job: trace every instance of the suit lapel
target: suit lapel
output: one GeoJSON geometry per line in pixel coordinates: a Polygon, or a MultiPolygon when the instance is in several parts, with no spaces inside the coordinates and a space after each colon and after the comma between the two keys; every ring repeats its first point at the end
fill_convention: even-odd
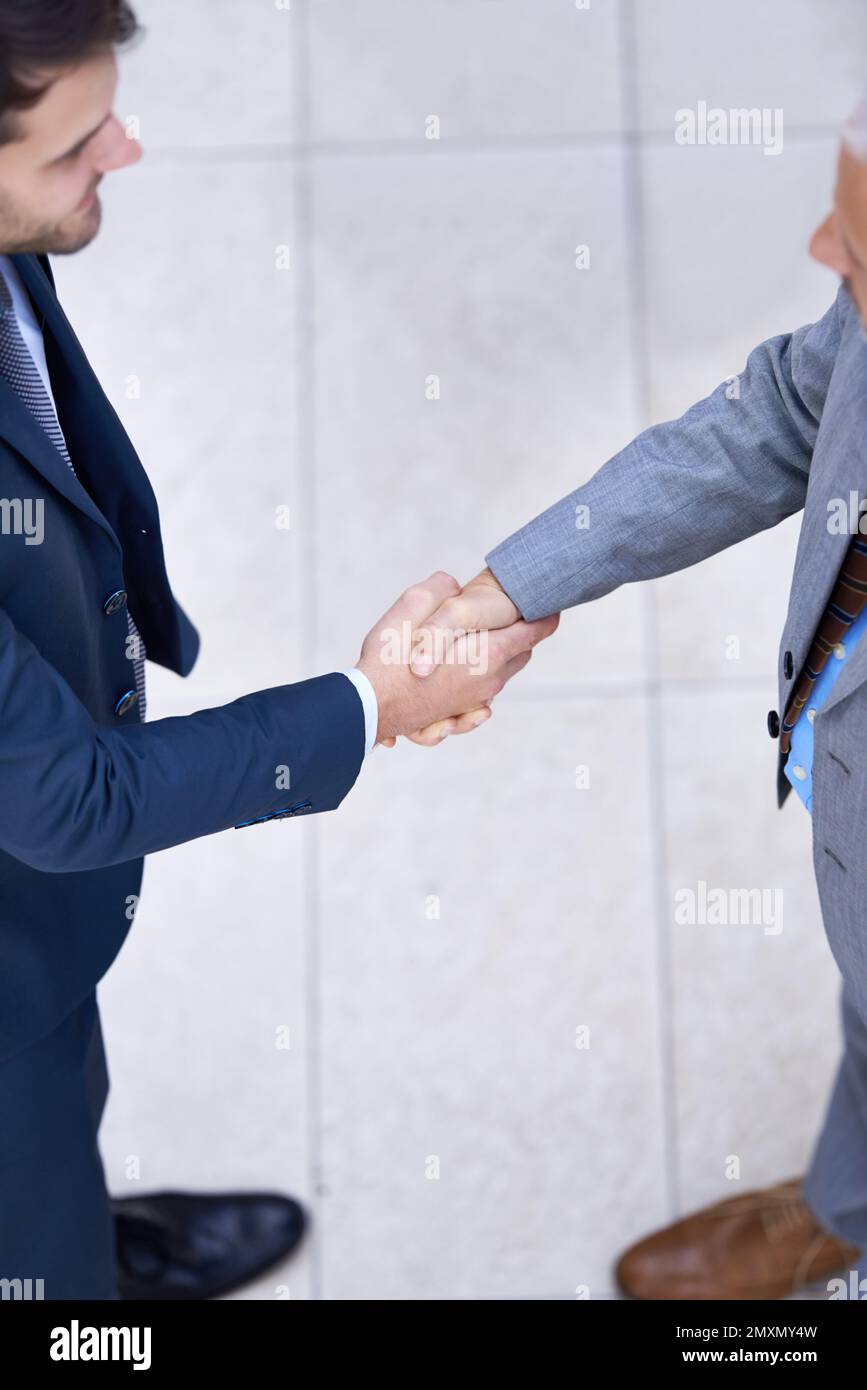
{"type": "MultiPolygon", "coordinates": [[[[11,386],[0,377],[0,435],[28,460],[51,485],[119,543],[112,526],[11,386]]],[[[12,259],[29,294],[43,332],[52,334],[72,373],[78,378],[82,370],[92,373],[83,351],[56,297],[50,272],[44,269],[39,258],[29,255],[14,255],[12,259]]]]}
{"type": "MultiPolygon", "coordinates": [[[[796,671],[800,671],[849,546],[851,533],[836,533],[829,529],[829,501],[839,499],[849,508],[851,494],[855,494],[854,509],[860,499],[867,498],[867,342],[859,331],[841,352],[824,407],[822,428],[812,463],[803,524],[795,564],[790,605],[791,631],[789,643],[796,661],[796,671]]],[[[867,679],[867,643],[858,641],[822,707],[831,709],[867,679]]],[[[863,518],[863,533],[867,535],[867,511],[863,518]]]]}

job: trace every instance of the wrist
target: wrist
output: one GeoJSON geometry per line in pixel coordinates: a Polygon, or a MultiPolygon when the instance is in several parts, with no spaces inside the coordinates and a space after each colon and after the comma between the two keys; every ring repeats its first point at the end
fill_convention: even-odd
{"type": "Polygon", "coordinates": [[[374,744],[381,742],[383,738],[395,736],[399,731],[392,728],[390,724],[394,722],[389,695],[389,685],[381,662],[362,655],[356,663],[356,668],[368,680],[373,691],[376,703],[377,720],[374,744]]]}
{"type": "Polygon", "coordinates": [[[522,614],[491,569],[486,566],[467,587],[476,586],[495,590],[498,596],[499,609],[497,626],[508,626],[522,618],[522,614]]]}

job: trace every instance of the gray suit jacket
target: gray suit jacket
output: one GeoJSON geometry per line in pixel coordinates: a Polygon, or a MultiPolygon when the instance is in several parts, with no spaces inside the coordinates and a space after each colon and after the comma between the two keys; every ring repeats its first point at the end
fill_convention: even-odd
{"type": "MultiPolygon", "coordinates": [[[[486,556],[487,564],[528,621],[601,597],[620,585],[679,571],[804,509],[787,614],[778,655],[779,713],[783,713],[851,537],[829,527],[829,502],[867,493],[867,339],[849,292],[841,286],[833,305],[819,321],[765,341],[751,352],[735,387],[726,381],[677,420],[650,427],[608,462],[587,482],[506,539],[486,556]],[[589,525],[575,526],[577,509],[589,508],[589,525]]],[[[845,976],[857,975],[862,1016],[867,1014],[867,642],[856,647],[814,721],[813,858],[829,942],[845,976]]],[[[780,808],[792,789],[777,758],[776,796],[780,808]]]]}

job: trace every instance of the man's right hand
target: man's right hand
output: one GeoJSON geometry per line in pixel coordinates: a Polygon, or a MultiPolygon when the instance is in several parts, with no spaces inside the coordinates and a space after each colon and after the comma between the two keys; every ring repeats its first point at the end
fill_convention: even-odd
{"type": "Polygon", "coordinates": [[[486,568],[464,586],[457,595],[450,595],[433,616],[425,629],[416,633],[417,644],[411,665],[415,675],[426,678],[435,667],[437,657],[447,660],[450,642],[456,633],[500,629],[514,624],[522,618],[519,609],[505,592],[494,574],[486,568]]]}
{"type": "Polygon", "coordinates": [[[556,630],[559,614],[532,622],[519,621],[493,631],[450,634],[447,652],[431,673],[421,680],[409,669],[413,651],[413,634],[448,600],[462,593],[458,580],[440,570],[405,592],[366,636],[356,666],[368,677],[376,694],[378,706],[377,743],[413,733],[444,720],[485,716],[482,709],[502,690],[508,680],[529,662],[533,647],[556,630]]]}

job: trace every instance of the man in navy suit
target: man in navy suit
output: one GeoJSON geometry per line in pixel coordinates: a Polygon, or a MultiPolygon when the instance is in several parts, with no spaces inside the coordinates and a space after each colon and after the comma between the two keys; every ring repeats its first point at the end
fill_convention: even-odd
{"type": "Polygon", "coordinates": [[[424,683],[413,678],[399,644],[460,587],[442,572],[405,592],[365,639],[356,667],[257,692],[187,717],[145,721],[145,658],[186,676],[196,660],[199,636],[172,593],[165,568],[157,504],[144,470],[57,300],[48,253],[71,254],[93,241],[101,222],[98,186],[105,174],[136,162],[141,152],[112,113],[117,74],[115,50],[138,31],[125,0],[0,0],[0,1118],[0,1287],[3,1297],[88,1298],[203,1298],[233,1289],[291,1249],[304,1222],[297,1203],[274,1194],[161,1194],[110,1201],[96,1139],[108,1085],[95,987],[118,953],[135,917],[145,855],[204,835],[335,809],[352,788],[366,753],[376,744],[447,718],[446,730],[463,733],[488,716],[490,700],[558,621],[518,622],[490,637],[482,662],[465,651],[424,683]]]}

